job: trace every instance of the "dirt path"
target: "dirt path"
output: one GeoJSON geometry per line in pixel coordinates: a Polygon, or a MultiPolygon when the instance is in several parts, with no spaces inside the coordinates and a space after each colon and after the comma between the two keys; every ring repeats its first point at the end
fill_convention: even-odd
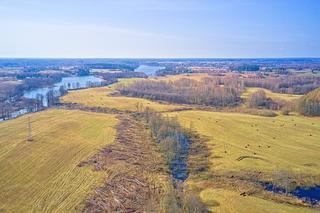
{"type": "Polygon", "coordinates": [[[82,162],[79,166],[93,165],[94,170],[103,170],[108,173],[104,186],[97,188],[92,196],[86,202],[84,212],[138,212],[153,211],[161,208],[163,201],[168,194],[171,186],[170,179],[167,173],[164,161],[153,140],[149,131],[144,124],[136,121],[129,115],[119,115],[120,122],[117,128],[117,134],[116,143],[106,147],[86,162],[82,162]]]}

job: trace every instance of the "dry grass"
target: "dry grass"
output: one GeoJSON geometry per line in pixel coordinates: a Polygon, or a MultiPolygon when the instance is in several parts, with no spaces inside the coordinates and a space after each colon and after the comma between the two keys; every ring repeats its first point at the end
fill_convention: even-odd
{"type": "Polygon", "coordinates": [[[190,79],[198,81],[200,81],[204,78],[206,77],[210,77],[211,76],[206,73],[191,73],[187,74],[171,75],[157,77],[153,77],[150,79],[154,80],[158,80],[171,81],[175,81],[184,78],[190,79]]]}
{"type": "Polygon", "coordinates": [[[92,187],[101,182],[106,173],[103,172],[93,172],[90,167],[78,167],[77,165],[82,161],[87,159],[95,153],[106,144],[113,142],[115,135],[115,131],[114,127],[117,122],[116,118],[111,115],[99,114],[79,111],[55,110],[51,110],[42,112],[31,114],[32,126],[33,142],[26,142],[27,130],[27,116],[0,123],[0,211],[11,212],[77,212],[82,209],[84,200],[92,191],[92,187]]]}
{"type": "MultiPolygon", "coordinates": [[[[114,88],[119,84],[115,84],[108,87],[93,88],[75,91],[72,91],[65,96],[61,97],[61,101],[65,103],[75,103],[85,105],[91,107],[102,107],[126,111],[137,111],[137,103],[143,104],[143,106],[148,107],[156,111],[166,111],[181,108],[181,105],[161,103],[140,98],[136,98],[119,96],[114,96],[110,95],[116,90],[114,88]]],[[[134,78],[129,80],[121,81],[121,84],[125,83],[129,83],[130,81],[134,81],[134,78]]]]}
{"type": "Polygon", "coordinates": [[[273,92],[270,90],[262,88],[254,87],[248,87],[242,95],[242,99],[243,97],[245,99],[249,97],[249,95],[253,93],[259,91],[257,90],[261,90],[265,91],[267,97],[268,97],[274,100],[294,101],[299,99],[302,95],[289,94],[277,93],[273,92]]]}
{"type": "MultiPolygon", "coordinates": [[[[315,184],[319,183],[320,177],[320,154],[320,119],[300,116],[289,116],[265,117],[235,113],[196,111],[183,111],[179,112],[166,113],[170,116],[176,116],[182,125],[189,129],[191,127],[204,138],[210,153],[209,159],[209,173],[199,178],[192,176],[188,179],[187,184],[192,188],[199,190],[202,199],[209,207],[212,203],[219,204],[219,206],[211,206],[213,211],[224,212],[312,212],[313,210],[309,208],[302,208],[295,206],[291,206],[272,201],[270,197],[263,192],[259,192],[259,188],[250,185],[250,180],[258,180],[263,181],[276,180],[281,172],[287,172],[299,184],[315,184]],[[252,190],[255,195],[249,196],[241,196],[239,191],[234,189],[242,187],[244,191],[248,190],[252,190]],[[247,180],[247,181],[236,182],[238,180],[247,180]],[[265,197],[265,199],[259,198],[257,196],[265,197]]],[[[285,199],[283,198],[271,198],[277,201],[285,199]]],[[[293,203],[298,203],[289,199],[288,202],[293,203]]],[[[194,159],[196,162],[204,159],[194,159]]]]}
{"type": "Polygon", "coordinates": [[[301,174],[320,175],[319,165],[320,159],[320,118],[309,118],[301,116],[288,116],[264,117],[235,113],[212,112],[198,111],[183,111],[179,112],[168,113],[171,116],[177,116],[181,123],[187,127],[192,123],[195,129],[199,134],[208,138],[207,145],[211,148],[212,160],[212,168],[219,173],[226,173],[250,170],[269,172],[288,168],[292,168],[293,173],[301,174]],[[259,159],[251,158],[246,158],[240,161],[236,161],[242,156],[246,156],[259,157],[259,159]]]}
{"type": "Polygon", "coordinates": [[[258,213],[262,212],[269,213],[314,213],[319,211],[313,209],[294,206],[282,203],[278,203],[260,198],[252,196],[242,196],[237,192],[229,190],[221,189],[214,189],[210,188],[202,191],[200,195],[203,200],[210,206],[210,210],[214,212],[221,213],[235,213],[233,212],[242,213],[258,213]]]}
{"type": "Polygon", "coordinates": [[[161,212],[165,207],[165,199],[171,194],[173,190],[164,159],[160,153],[159,149],[151,136],[150,131],[143,123],[136,121],[132,116],[122,115],[118,117],[120,121],[117,127],[117,132],[116,143],[109,145],[103,149],[91,159],[83,164],[90,164],[94,165],[95,170],[102,170],[110,174],[106,180],[104,186],[96,189],[94,194],[91,198],[87,200],[86,208],[86,212],[143,212],[148,209],[157,212],[161,212]]]}

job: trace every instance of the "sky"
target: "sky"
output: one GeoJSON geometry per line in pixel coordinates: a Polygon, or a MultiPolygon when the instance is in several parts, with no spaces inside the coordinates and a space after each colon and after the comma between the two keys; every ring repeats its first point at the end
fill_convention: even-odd
{"type": "Polygon", "coordinates": [[[320,57],[320,0],[315,0],[0,0],[0,57],[78,58],[222,58],[252,58],[275,57],[320,57]]]}

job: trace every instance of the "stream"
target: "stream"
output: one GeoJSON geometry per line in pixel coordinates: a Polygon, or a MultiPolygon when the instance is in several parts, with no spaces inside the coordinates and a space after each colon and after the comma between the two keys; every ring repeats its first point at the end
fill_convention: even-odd
{"type": "MultiPolygon", "coordinates": [[[[313,205],[320,204],[320,186],[318,185],[319,186],[307,187],[303,187],[299,186],[295,188],[295,189],[288,192],[289,195],[296,197],[313,205]]],[[[286,189],[276,185],[269,183],[262,184],[264,185],[265,190],[276,193],[282,194],[286,193],[286,189]]]]}
{"type": "Polygon", "coordinates": [[[188,178],[188,166],[187,162],[188,160],[189,148],[191,143],[190,139],[186,136],[184,134],[180,133],[178,137],[179,139],[179,148],[177,148],[177,152],[176,152],[174,157],[169,163],[169,168],[173,177],[175,180],[184,181],[188,178]]]}

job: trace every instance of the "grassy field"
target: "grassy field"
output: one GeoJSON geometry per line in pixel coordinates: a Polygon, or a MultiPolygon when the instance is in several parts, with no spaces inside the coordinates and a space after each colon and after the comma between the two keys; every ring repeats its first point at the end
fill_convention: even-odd
{"type": "Polygon", "coordinates": [[[194,80],[199,81],[206,77],[207,77],[211,76],[206,73],[190,73],[188,74],[171,75],[157,77],[153,77],[150,79],[156,80],[173,81],[175,81],[184,78],[190,79],[194,80]]]}
{"type": "MultiPolygon", "coordinates": [[[[67,103],[76,103],[92,107],[103,107],[112,109],[133,111],[137,111],[137,103],[141,103],[144,107],[148,107],[147,106],[156,111],[166,111],[175,109],[183,107],[181,105],[160,103],[153,101],[145,100],[147,99],[129,97],[117,96],[110,96],[110,93],[114,92],[114,88],[118,85],[117,84],[107,87],[93,88],[75,91],[70,92],[65,96],[61,97],[61,101],[67,103]]],[[[124,81],[120,83],[128,83],[128,81],[124,81]]]]}
{"type": "MultiPolygon", "coordinates": [[[[205,180],[191,177],[186,182],[190,189],[199,190],[201,199],[215,212],[316,212],[314,210],[273,201],[260,192],[251,196],[245,196],[238,195],[244,190],[255,188],[245,178],[258,174],[258,179],[262,181],[273,180],[279,173],[286,172],[294,177],[298,184],[315,184],[320,182],[320,119],[293,115],[289,116],[265,117],[239,113],[225,112],[213,112],[197,110],[170,112],[163,113],[176,118],[187,128],[191,127],[205,139],[210,154],[209,159],[210,168],[205,180]],[[229,186],[238,184],[234,179],[240,180],[239,184],[243,186],[229,186]]],[[[35,141],[29,144],[25,141],[26,133],[26,116],[11,121],[0,123],[0,210],[17,211],[52,211],[67,212],[82,209],[83,201],[92,190],[105,176],[107,181],[111,176],[106,174],[117,173],[117,171],[126,172],[130,171],[128,166],[118,167],[123,164],[115,164],[111,160],[112,167],[100,172],[92,172],[90,167],[76,167],[79,162],[87,159],[102,146],[113,141],[115,133],[113,126],[118,122],[113,116],[75,111],[52,110],[32,115],[34,136],[35,141]],[[13,138],[13,132],[19,132],[13,138]]],[[[163,112],[183,108],[184,105],[161,103],[140,98],[117,96],[112,95],[118,85],[129,83],[137,79],[124,79],[118,83],[105,87],[85,89],[71,92],[61,98],[62,102],[69,103],[76,103],[92,107],[101,107],[126,111],[137,111],[137,102],[147,106],[156,111],[163,112]]],[[[175,80],[185,78],[200,80],[208,74],[187,74],[178,76],[156,77],[152,78],[159,80],[175,80]]],[[[265,90],[268,97],[290,101],[296,100],[301,96],[275,93],[265,90]]],[[[243,98],[258,90],[258,88],[248,88],[244,94],[243,98]]],[[[138,148],[133,148],[130,144],[128,155],[138,148]]],[[[138,133],[127,132],[130,138],[138,133]]],[[[154,179],[159,179],[156,173],[154,179]]]]}
{"type": "Polygon", "coordinates": [[[78,167],[77,165],[82,161],[86,160],[95,153],[102,147],[113,142],[115,134],[114,126],[117,122],[116,118],[111,115],[90,113],[81,111],[52,110],[31,114],[33,139],[32,143],[26,141],[27,131],[27,116],[0,123],[0,211],[9,212],[72,212],[81,211],[85,199],[91,192],[94,186],[100,183],[105,175],[103,172],[93,172],[90,167],[78,167]]]}
{"type": "Polygon", "coordinates": [[[300,116],[279,116],[271,118],[237,113],[211,112],[202,111],[184,111],[168,113],[169,116],[177,116],[179,122],[187,128],[192,128],[205,138],[210,152],[209,161],[210,166],[209,175],[201,180],[191,178],[186,182],[192,187],[200,188],[202,200],[209,204],[213,202],[218,202],[219,206],[212,206],[212,210],[221,212],[308,212],[313,210],[306,208],[301,209],[297,207],[290,206],[253,196],[248,196],[244,197],[239,194],[243,191],[257,189],[251,186],[246,182],[234,183],[239,178],[247,178],[257,174],[256,178],[261,181],[271,181],[278,177],[277,175],[285,172],[289,174],[300,184],[315,184],[319,182],[320,178],[320,154],[320,119],[300,116]],[[219,184],[212,176],[220,177],[219,184]],[[231,176],[236,178],[230,179],[231,176]]]}
{"type": "Polygon", "coordinates": [[[205,203],[214,204],[210,208],[211,211],[218,213],[235,213],[233,212],[242,213],[262,213],[260,212],[269,213],[314,213],[319,211],[311,209],[302,207],[298,207],[282,203],[279,203],[257,197],[251,196],[246,196],[246,197],[239,195],[239,193],[234,191],[222,189],[207,189],[201,192],[200,196],[205,203]]]}
{"type": "Polygon", "coordinates": [[[288,94],[277,93],[273,92],[270,90],[262,88],[254,87],[248,87],[242,95],[242,98],[246,99],[249,95],[253,93],[259,91],[257,90],[261,90],[265,91],[267,97],[268,97],[275,100],[279,99],[280,100],[289,101],[293,101],[298,99],[303,96],[302,95],[288,94]]]}
{"type": "Polygon", "coordinates": [[[305,173],[309,174],[320,175],[319,165],[320,159],[320,119],[300,116],[279,116],[271,118],[237,113],[209,112],[203,111],[183,111],[179,112],[170,113],[170,116],[177,116],[183,125],[189,127],[191,122],[197,132],[208,138],[208,145],[212,152],[212,166],[215,172],[222,173],[236,172],[250,170],[269,172],[281,169],[292,168],[292,172],[300,174],[305,173]]]}

